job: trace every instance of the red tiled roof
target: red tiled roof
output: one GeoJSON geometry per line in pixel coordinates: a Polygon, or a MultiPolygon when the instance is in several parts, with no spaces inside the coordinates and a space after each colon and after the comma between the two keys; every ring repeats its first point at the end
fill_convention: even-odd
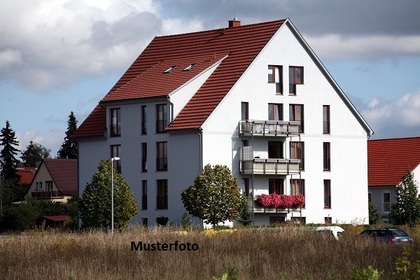
{"type": "Polygon", "coordinates": [[[388,139],[368,140],[368,186],[396,186],[401,182],[401,178],[409,171],[407,170],[413,171],[420,163],[420,137],[413,137],[409,138],[400,138],[388,139]]]}
{"type": "Polygon", "coordinates": [[[27,185],[31,184],[32,181],[35,175],[37,168],[35,167],[21,167],[17,168],[17,173],[20,177],[20,183],[23,184],[27,185]]]}
{"type": "Polygon", "coordinates": [[[62,221],[66,221],[70,219],[71,218],[67,215],[57,215],[53,216],[43,216],[43,218],[49,220],[57,222],[62,221]]]}
{"type": "Polygon", "coordinates": [[[73,138],[96,137],[103,137],[106,130],[106,110],[98,104],[78,129],[74,132],[72,136],[73,138]]]}
{"type": "MultiPolygon", "coordinates": [[[[181,71],[185,66],[210,56],[217,60],[227,53],[229,55],[218,67],[182,110],[169,127],[169,130],[199,128],[266,44],[285,21],[284,19],[268,22],[214,30],[167,36],[155,37],[104,98],[103,102],[152,96],[164,96],[185,83],[188,79],[199,72],[193,69],[187,73],[181,71]],[[172,63],[181,65],[174,73],[164,74],[162,70],[172,63]],[[150,82],[148,78],[154,78],[150,82]]],[[[105,129],[105,112],[97,113],[98,106],[79,128],[73,137],[77,138],[97,136],[103,136],[105,129]]]]}
{"type": "Polygon", "coordinates": [[[44,159],[44,163],[54,182],[60,192],[64,195],[73,195],[77,193],[77,160],[73,159],[44,159]]]}

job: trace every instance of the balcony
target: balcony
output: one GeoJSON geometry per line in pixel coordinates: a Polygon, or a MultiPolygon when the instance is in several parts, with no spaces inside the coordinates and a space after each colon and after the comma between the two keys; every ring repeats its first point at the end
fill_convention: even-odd
{"type": "Polygon", "coordinates": [[[250,174],[263,175],[280,175],[299,174],[300,170],[300,159],[275,159],[271,158],[265,159],[255,158],[251,160],[240,160],[240,170],[241,174],[252,175],[250,174]]]}
{"type": "Polygon", "coordinates": [[[245,136],[281,136],[285,137],[289,135],[299,135],[300,131],[300,121],[287,121],[265,120],[255,120],[251,121],[239,121],[239,131],[240,135],[245,136]]]}
{"type": "Polygon", "coordinates": [[[44,199],[48,199],[61,198],[65,197],[60,193],[62,192],[56,191],[36,191],[31,193],[33,199],[38,199],[36,200],[44,199]]]}

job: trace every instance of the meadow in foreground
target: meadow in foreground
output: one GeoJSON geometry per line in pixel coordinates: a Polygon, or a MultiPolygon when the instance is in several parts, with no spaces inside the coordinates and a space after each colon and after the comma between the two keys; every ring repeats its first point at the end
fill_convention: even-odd
{"type": "MultiPolygon", "coordinates": [[[[94,231],[73,233],[48,231],[37,231],[16,235],[0,235],[0,274],[2,279],[146,279],[211,279],[216,276],[220,276],[230,269],[235,270],[238,279],[350,279],[355,271],[372,267],[382,272],[382,279],[397,279],[395,275],[395,263],[405,253],[411,263],[420,263],[420,246],[416,243],[408,249],[401,246],[371,242],[357,237],[357,233],[361,231],[361,227],[348,226],[342,239],[338,241],[323,235],[315,234],[300,227],[287,226],[261,229],[245,229],[214,231],[203,231],[199,230],[181,231],[175,228],[158,228],[152,229],[136,228],[113,233],[94,231]],[[187,250],[187,243],[194,246],[187,250]]],[[[420,242],[420,228],[410,231],[415,241],[420,242]]]]}

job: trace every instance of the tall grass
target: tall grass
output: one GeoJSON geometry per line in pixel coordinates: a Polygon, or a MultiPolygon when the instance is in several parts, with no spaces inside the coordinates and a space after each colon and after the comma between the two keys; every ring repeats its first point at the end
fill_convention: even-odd
{"type": "MultiPolygon", "coordinates": [[[[138,228],[112,234],[103,232],[88,232],[74,233],[38,231],[19,235],[0,236],[0,279],[163,279],[210,279],[214,276],[219,276],[230,269],[235,269],[239,279],[349,279],[355,271],[371,266],[383,272],[383,279],[392,279],[395,263],[403,251],[403,246],[375,243],[355,237],[358,229],[347,228],[346,235],[339,241],[325,236],[306,231],[299,227],[280,227],[269,229],[246,229],[223,231],[203,231],[179,232],[174,229],[155,229],[149,230],[138,228]],[[197,251],[140,251],[132,250],[132,241],[136,244],[141,241],[145,243],[194,243],[199,246],[197,251]]],[[[409,250],[419,251],[420,247],[417,243],[409,250]]]]}

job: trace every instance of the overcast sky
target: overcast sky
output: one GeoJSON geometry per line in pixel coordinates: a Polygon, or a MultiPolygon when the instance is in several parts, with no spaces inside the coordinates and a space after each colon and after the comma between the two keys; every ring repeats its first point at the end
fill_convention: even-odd
{"type": "Polygon", "coordinates": [[[73,110],[80,125],[97,103],[110,89],[147,45],[155,36],[181,33],[226,27],[228,20],[235,17],[245,24],[288,18],[292,21],[341,87],[375,131],[373,138],[420,136],[420,1],[416,0],[255,0],[61,0],[0,0],[0,129],[8,119],[20,142],[20,149],[24,150],[31,140],[51,149],[54,157],[64,138],[69,113],[73,110]]]}

